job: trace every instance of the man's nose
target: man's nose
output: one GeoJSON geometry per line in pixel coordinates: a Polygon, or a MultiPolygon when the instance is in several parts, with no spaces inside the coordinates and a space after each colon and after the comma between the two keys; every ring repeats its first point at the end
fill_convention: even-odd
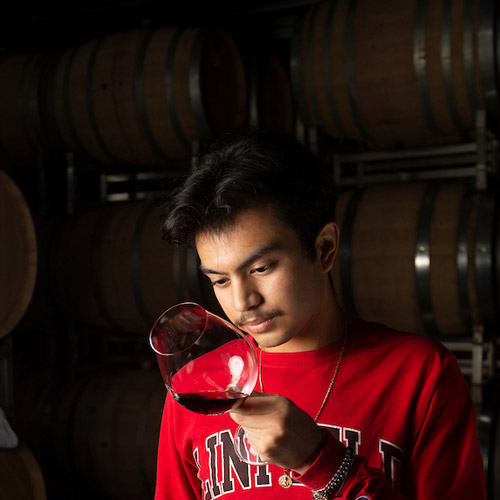
{"type": "Polygon", "coordinates": [[[250,283],[246,280],[237,280],[233,285],[233,306],[235,310],[239,312],[243,312],[251,309],[259,305],[262,299],[260,294],[258,290],[250,283]]]}

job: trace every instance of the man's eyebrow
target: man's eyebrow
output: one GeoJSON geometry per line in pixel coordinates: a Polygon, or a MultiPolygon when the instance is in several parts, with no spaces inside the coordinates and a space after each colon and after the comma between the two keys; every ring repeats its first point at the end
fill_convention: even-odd
{"type": "MultiPolygon", "coordinates": [[[[257,249],[245,258],[243,262],[238,265],[237,270],[239,273],[248,266],[260,258],[272,252],[280,250],[283,248],[283,245],[276,243],[264,246],[257,249]]],[[[200,270],[205,274],[211,274],[224,275],[228,273],[220,271],[210,269],[200,264],[200,270]]]]}

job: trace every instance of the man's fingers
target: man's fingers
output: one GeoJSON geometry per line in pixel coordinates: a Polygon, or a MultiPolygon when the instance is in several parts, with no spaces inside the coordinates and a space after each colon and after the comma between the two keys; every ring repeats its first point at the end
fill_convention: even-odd
{"type": "Polygon", "coordinates": [[[277,396],[259,392],[253,391],[251,395],[242,403],[237,407],[231,410],[230,409],[230,414],[253,415],[262,415],[274,411],[277,400],[277,396]]]}

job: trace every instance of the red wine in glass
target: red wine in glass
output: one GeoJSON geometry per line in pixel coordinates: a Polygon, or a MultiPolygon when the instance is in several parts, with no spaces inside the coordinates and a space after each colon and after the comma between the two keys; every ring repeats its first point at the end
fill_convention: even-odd
{"type": "Polygon", "coordinates": [[[235,393],[233,397],[228,397],[225,392],[220,392],[211,391],[204,393],[178,393],[173,395],[174,399],[182,406],[194,412],[207,415],[218,415],[226,412],[234,408],[246,399],[247,395],[240,393],[235,393]]]}

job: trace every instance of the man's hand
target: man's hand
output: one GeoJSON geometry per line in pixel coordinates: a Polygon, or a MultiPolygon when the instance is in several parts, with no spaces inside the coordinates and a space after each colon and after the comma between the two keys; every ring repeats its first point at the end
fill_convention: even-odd
{"type": "Polygon", "coordinates": [[[324,441],[324,434],[321,429],[310,416],[285,397],[254,392],[244,403],[229,413],[233,420],[244,428],[251,444],[263,461],[302,473],[313,463],[320,451],[324,441]]]}

